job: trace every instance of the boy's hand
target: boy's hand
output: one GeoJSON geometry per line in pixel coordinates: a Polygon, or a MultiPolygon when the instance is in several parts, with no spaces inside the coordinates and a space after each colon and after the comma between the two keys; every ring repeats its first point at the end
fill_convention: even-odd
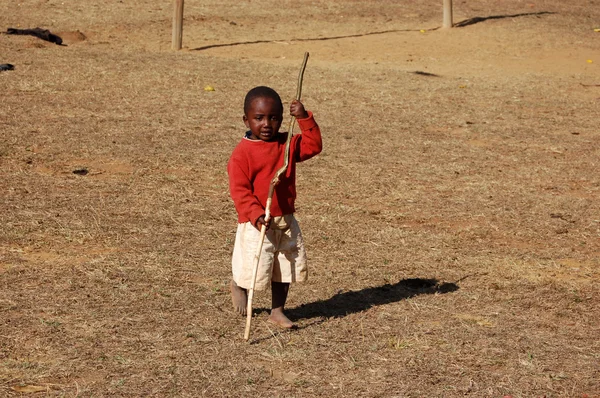
{"type": "Polygon", "coordinates": [[[304,107],[304,106],[300,101],[296,100],[293,100],[290,106],[290,114],[296,118],[297,119],[304,119],[308,117],[308,114],[304,107]]]}
{"type": "Polygon", "coordinates": [[[261,230],[263,225],[265,225],[267,230],[269,229],[270,223],[271,222],[265,222],[265,220],[264,216],[261,216],[257,219],[255,227],[259,230],[261,230]]]}

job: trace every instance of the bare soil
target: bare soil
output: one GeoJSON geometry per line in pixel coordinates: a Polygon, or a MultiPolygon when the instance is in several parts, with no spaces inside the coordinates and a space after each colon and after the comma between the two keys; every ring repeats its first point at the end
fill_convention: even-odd
{"type": "Polygon", "coordinates": [[[0,396],[105,397],[310,397],[600,397],[600,31],[599,0],[454,1],[454,21],[463,26],[441,30],[441,1],[186,1],[183,51],[170,51],[172,2],[23,0],[0,2],[0,29],[42,27],[63,37],[62,47],[30,36],[0,35],[0,63],[12,63],[16,69],[0,74],[0,396]],[[258,293],[251,342],[243,342],[244,319],[233,312],[228,289],[236,215],[228,193],[226,162],[243,133],[242,102],[246,91],[256,85],[272,85],[288,104],[295,94],[297,73],[305,50],[311,54],[304,80],[303,101],[323,128],[324,152],[298,168],[298,214],[310,255],[311,281],[291,287],[288,310],[299,330],[280,332],[267,323],[270,293],[258,293]]]}

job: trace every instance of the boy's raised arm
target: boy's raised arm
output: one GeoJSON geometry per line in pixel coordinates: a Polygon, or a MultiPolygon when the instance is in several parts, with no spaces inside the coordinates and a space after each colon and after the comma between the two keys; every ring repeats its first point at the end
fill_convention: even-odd
{"type": "Polygon", "coordinates": [[[307,117],[302,119],[297,119],[297,121],[302,133],[298,138],[296,142],[297,147],[296,156],[296,161],[300,162],[309,159],[318,154],[322,151],[322,140],[320,128],[314,119],[312,112],[307,111],[307,117]]]}

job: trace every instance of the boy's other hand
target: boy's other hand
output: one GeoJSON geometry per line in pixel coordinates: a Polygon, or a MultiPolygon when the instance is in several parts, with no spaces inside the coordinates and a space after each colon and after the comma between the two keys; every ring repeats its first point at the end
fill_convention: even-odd
{"type": "Polygon", "coordinates": [[[300,101],[296,100],[293,100],[290,106],[290,114],[296,118],[297,119],[304,119],[308,117],[308,114],[304,107],[304,106],[300,101]]]}
{"type": "Polygon", "coordinates": [[[270,222],[265,222],[265,217],[263,216],[261,216],[257,219],[255,227],[259,230],[261,230],[263,225],[265,225],[267,230],[269,229],[270,222]]]}

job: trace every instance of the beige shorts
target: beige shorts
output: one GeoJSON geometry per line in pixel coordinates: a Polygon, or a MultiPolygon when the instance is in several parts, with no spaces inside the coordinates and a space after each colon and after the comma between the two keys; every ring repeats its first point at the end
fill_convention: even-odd
{"type": "MultiPolygon", "coordinates": [[[[306,281],[308,275],[307,268],[307,260],[301,231],[297,221],[292,214],[279,217],[274,217],[264,240],[261,252],[255,287],[256,290],[264,290],[270,286],[271,281],[287,283],[306,281]]],[[[232,260],[233,279],[238,286],[247,289],[251,288],[252,273],[260,236],[260,232],[249,222],[238,224],[232,260]]]]}

